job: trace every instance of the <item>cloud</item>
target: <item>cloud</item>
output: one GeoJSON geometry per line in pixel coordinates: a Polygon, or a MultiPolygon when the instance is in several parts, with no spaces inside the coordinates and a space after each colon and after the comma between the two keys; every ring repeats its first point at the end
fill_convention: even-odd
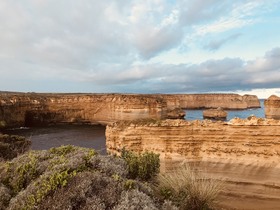
{"type": "Polygon", "coordinates": [[[194,1],[190,0],[181,0],[179,6],[180,4],[181,11],[180,16],[180,20],[182,25],[190,25],[200,23],[211,20],[215,19],[223,14],[224,14],[228,13],[231,9],[232,8],[232,4],[228,1],[224,1],[210,0],[198,0],[194,1]]]}
{"type": "Polygon", "coordinates": [[[280,60],[279,48],[276,48],[269,51],[261,58],[256,59],[249,62],[238,58],[227,58],[216,60],[209,60],[199,64],[186,65],[186,64],[177,65],[157,64],[139,65],[131,67],[123,71],[119,71],[119,74],[114,77],[108,78],[107,75],[112,75],[113,71],[91,77],[91,82],[99,82],[103,85],[108,85],[113,84],[117,86],[128,87],[130,88],[125,90],[134,90],[138,92],[198,92],[221,91],[235,91],[244,89],[263,88],[279,88],[280,74],[279,76],[280,66],[279,60],[280,60]],[[267,64],[260,66],[256,65],[259,59],[261,59],[267,64]]]}
{"type": "Polygon", "coordinates": [[[224,45],[229,42],[233,41],[237,39],[243,34],[239,33],[236,33],[238,34],[234,34],[222,39],[218,39],[212,40],[207,44],[203,47],[206,49],[212,51],[218,50],[219,49],[224,45]]]}
{"type": "Polygon", "coordinates": [[[279,70],[280,62],[279,57],[280,59],[280,48],[278,47],[279,48],[275,48],[267,52],[266,53],[264,57],[261,57],[251,61],[248,61],[246,70],[250,72],[257,72],[261,73],[265,71],[266,73],[270,73],[279,70]]]}
{"type": "Polygon", "coordinates": [[[168,51],[180,49],[189,45],[201,45],[199,39],[203,39],[209,35],[216,38],[206,44],[205,49],[216,50],[238,38],[241,34],[229,31],[255,22],[254,15],[262,6],[274,4],[255,0],[237,1],[199,0],[195,1],[187,0],[172,1],[168,0],[137,0],[133,1],[125,0],[112,1],[86,0],[36,0],[12,1],[0,1],[0,69],[1,73],[0,82],[0,89],[8,89],[14,86],[19,90],[26,88],[36,90],[40,84],[46,85],[46,90],[52,90],[58,88],[62,90],[72,89],[99,91],[110,91],[177,92],[234,89],[269,86],[274,87],[279,83],[279,48],[275,48],[262,57],[248,61],[226,55],[228,58],[209,59],[199,64],[185,64],[191,62],[186,55],[186,61],[179,65],[153,63],[152,59],[168,51]],[[232,35],[224,38],[219,38],[220,32],[228,31],[232,35]],[[190,42],[184,41],[191,37],[190,42]]]}
{"type": "MultiPolygon", "coordinates": [[[[216,10],[214,7],[212,11],[210,6],[209,8],[212,12],[210,16],[211,21],[207,20],[206,24],[198,25],[194,25],[195,32],[195,36],[203,36],[208,34],[212,34],[219,33],[227,31],[234,29],[241,28],[255,23],[260,20],[254,15],[257,13],[264,13],[271,10],[271,6],[277,3],[273,1],[269,2],[257,1],[246,0],[248,1],[234,1],[234,3],[231,1],[224,1],[220,4],[222,2],[213,0],[214,4],[212,5],[219,5],[220,10],[216,10]]],[[[201,18],[205,21],[208,19],[207,15],[204,19],[202,14],[201,18]]],[[[208,1],[211,2],[211,0],[208,1]]]]}

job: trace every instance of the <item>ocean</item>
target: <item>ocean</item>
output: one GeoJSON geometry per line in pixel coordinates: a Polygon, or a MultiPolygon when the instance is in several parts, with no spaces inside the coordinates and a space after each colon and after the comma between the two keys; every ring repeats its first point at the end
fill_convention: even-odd
{"type": "MultiPolygon", "coordinates": [[[[257,116],[255,117],[263,118],[265,117],[264,106],[264,99],[262,99],[260,100],[261,108],[257,108],[244,110],[225,110],[228,112],[227,121],[228,121],[236,117],[244,119],[252,115],[257,116]]],[[[203,110],[185,110],[186,112],[185,120],[195,120],[197,119],[202,120],[203,118],[203,110]]]]}
{"type": "MultiPolygon", "coordinates": [[[[106,154],[105,131],[105,126],[91,125],[52,125],[54,126],[38,127],[30,128],[22,129],[22,128],[6,130],[4,133],[14,135],[20,135],[25,137],[31,140],[32,144],[31,148],[35,150],[42,150],[69,144],[77,146],[92,148],[96,150],[101,154],[106,154]]],[[[252,115],[263,118],[264,116],[264,100],[260,100],[261,104],[261,108],[244,110],[234,110],[228,111],[227,121],[235,117],[242,118],[246,118],[252,115]]],[[[192,120],[203,119],[202,110],[186,110],[186,120],[192,120]]]]}

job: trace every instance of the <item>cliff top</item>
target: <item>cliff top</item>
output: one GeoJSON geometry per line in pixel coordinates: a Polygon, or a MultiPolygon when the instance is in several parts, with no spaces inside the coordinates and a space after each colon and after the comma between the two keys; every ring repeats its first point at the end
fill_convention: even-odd
{"type": "Polygon", "coordinates": [[[174,120],[170,119],[164,120],[144,119],[131,121],[118,121],[110,124],[108,125],[113,127],[116,125],[119,127],[128,127],[126,126],[135,127],[139,126],[158,127],[162,127],[169,126],[173,127],[188,126],[194,125],[195,126],[206,126],[213,127],[219,125],[224,125],[243,126],[250,125],[267,126],[280,125],[280,120],[269,119],[263,118],[258,118],[254,116],[251,116],[246,119],[235,118],[231,120],[228,122],[219,121],[203,120],[197,120],[189,121],[178,119],[174,120]]]}
{"type": "Polygon", "coordinates": [[[279,97],[275,95],[271,95],[267,100],[280,100],[280,97],[279,97]]]}

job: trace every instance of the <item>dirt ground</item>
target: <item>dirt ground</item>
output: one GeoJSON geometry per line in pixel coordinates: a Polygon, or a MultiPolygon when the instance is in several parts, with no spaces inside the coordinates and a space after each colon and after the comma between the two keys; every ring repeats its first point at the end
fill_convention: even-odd
{"type": "Polygon", "coordinates": [[[226,210],[280,210],[280,187],[267,186],[259,184],[237,183],[226,183],[224,191],[221,194],[218,199],[217,209],[226,210]]]}

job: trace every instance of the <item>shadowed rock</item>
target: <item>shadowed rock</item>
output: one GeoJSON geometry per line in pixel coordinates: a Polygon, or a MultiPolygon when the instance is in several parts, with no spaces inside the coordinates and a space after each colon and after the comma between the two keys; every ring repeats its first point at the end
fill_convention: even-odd
{"type": "Polygon", "coordinates": [[[174,108],[176,109],[168,110],[167,113],[167,119],[184,119],[185,115],[186,115],[185,111],[179,108],[174,108]]]}

